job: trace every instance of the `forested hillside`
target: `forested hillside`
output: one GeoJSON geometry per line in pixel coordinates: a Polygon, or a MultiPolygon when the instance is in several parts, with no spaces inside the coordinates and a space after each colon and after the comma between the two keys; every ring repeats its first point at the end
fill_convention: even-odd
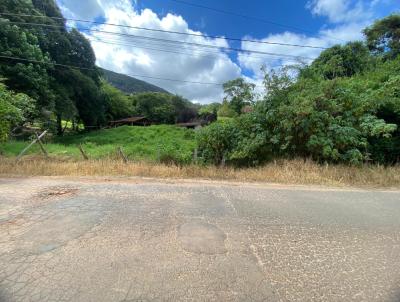
{"type": "Polygon", "coordinates": [[[157,92],[168,93],[167,91],[159,87],[126,75],[100,68],[102,73],[102,77],[109,83],[123,92],[129,94],[133,93],[152,92],[157,92]]]}

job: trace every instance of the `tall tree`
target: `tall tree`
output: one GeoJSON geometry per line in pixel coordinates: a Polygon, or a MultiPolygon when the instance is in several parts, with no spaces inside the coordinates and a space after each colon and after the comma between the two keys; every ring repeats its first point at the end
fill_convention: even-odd
{"type": "Polygon", "coordinates": [[[223,85],[225,95],[224,100],[229,103],[230,107],[238,114],[241,114],[242,109],[247,105],[253,104],[254,100],[254,91],[255,85],[251,83],[247,83],[243,78],[237,78],[237,79],[229,81],[223,85]]]}
{"type": "Polygon", "coordinates": [[[371,26],[365,29],[364,33],[367,39],[367,44],[370,50],[376,54],[381,55],[387,58],[392,59],[400,54],[400,14],[394,14],[387,17],[377,21],[371,26]]]}
{"type": "Polygon", "coordinates": [[[6,79],[6,84],[13,90],[26,93],[34,98],[38,99],[40,107],[45,107],[49,109],[53,108],[53,99],[51,91],[49,89],[49,78],[47,70],[51,64],[51,60],[42,52],[37,38],[34,34],[15,25],[9,24],[8,20],[0,19],[0,55],[11,58],[0,58],[0,72],[6,79]],[[36,61],[49,63],[49,65],[33,63],[28,61],[36,61]]]}
{"type": "MultiPolygon", "coordinates": [[[[333,79],[339,77],[350,77],[365,70],[371,66],[372,58],[367,47],[361,42],[350,42],[343,46],[339,45],[334,46],[322,52],[318,58],[311,64],[312,74],[320,74],[326,79],[333,79]]],[[[301,75],[306,75],[307,71],[303,69],[301,75]]]]}

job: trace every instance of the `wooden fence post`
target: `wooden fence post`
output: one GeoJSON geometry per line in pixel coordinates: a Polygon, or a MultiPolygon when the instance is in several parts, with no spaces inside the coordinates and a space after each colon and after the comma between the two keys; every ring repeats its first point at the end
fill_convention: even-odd
{"type": "Polygon", "coordinates": [[[78,147],[84,159],[87,160],[89,159],[87,155],[85,153],[83,149],[81,144],[79,144],[78,147]]]}
{"type": "Polygon", "coordinates": [[[225,166],[226,159],[225,154],[224,154],[221,161],[220,166],[222,168],[226,167],[225,166]]]}
{"type": "Polygon", "coordinates": [[[157,162],[160,162],[161,156],[161,147],[162,146],[158,145],[157,150],[157,162]]]}
{"type": "Polygon", "coordinates": [[[37,140],[38,143],[41,149],[41,150],[46,157],[49,157],[47,152],[44,147],[41,141],[41,139],[38,134],[38,133],[35,132],[35,133],[37,140]]]}
{"type": "Polygon", "coordinates": [[[33,146],[39,139],[39,142],[41,138],[46,134],[48,130],[45,130],[43,133],[38,136],[37,137],[37,138],[32,141],[27,147],[23,149],[17,157],[16,160],[16,162],[18,162],[25,152],[33,146]]]}
{"type": "Polygon", "coordinates": [[[124,163],[127,163],[128,162],[128,158],[126,156],[123,152],[122,147],[118,147],[118,152],[122,159],[123,159],[124,163]]]}
{"type": "Polygon", "coordinates": [[[198,149],[196,148],[193,153],[193,160],[196,165],[198,162],[198,149]]]}

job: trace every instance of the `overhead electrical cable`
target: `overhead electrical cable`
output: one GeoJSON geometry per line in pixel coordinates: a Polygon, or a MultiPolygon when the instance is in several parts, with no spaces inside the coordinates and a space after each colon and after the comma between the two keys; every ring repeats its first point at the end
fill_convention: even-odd
{"type": "MultiPolygon", "coordinates": [[[[206,52],[199,49],[196,49],[190,53],[186,52],[178,51],[174,49],[167,49],[163,48],[163,49],[148,47],[149,46],[155,46],[151,44],[145,44],[143,47],[143,43],[139,44],[129,43],[130,44],[125,43],[121,43],[117,40],[108,40],[110,39],[104,40],[103,38],[95,37],[89,37],[90,42],[95,42],[112,45],[124,46],[136,48],[141,49],[151,50],[161,52],[180,54],[189,56],[193,57],[194,55],[204,57],[208,57],[215,60],[215,55],[221,54],[221,52],[206,52]]],[[[264,56],[247,55],[251,58],[258,59],[268,59],[264,56]]],[[[291,63],[302,63],[297,61],[285,61],[291,63]]],[[[284,64],[280,65],[274,64],[274,66],[284,66],[289,64],[284,64]]],[[[276,60],[275,57],[271,58],[276,60]]]]}
{"type": "MultiPolygon", "coordinates": [[[[314,60],[315,58],[297,55],[293,55],[277,53],[238,48],[213,45],[191,42],[174,40],[145,36],[114,32],[107,31],[90,28],[80,28],[80,29],[70,26],[66,26],[67,28],[76,29],[82,31],[86,31],[104,33],[118,36],[129,37],[133,37],[142,39],[147,40],[158,41],[163,42],[180,44],[189,45],[207,48],[224,50],[227,51],[232,51],[244,53],[251,53],[267,55],[282,57],[294,58],[310,60],[314,60]]],[[[27,25],[34,26],[51,27],[55,27],[59,28],[64,26],[37,23],[23,22],[15,22],[11,21],[8,23],[12,24],[27,25]]]]}
{"type": "Polygon", "coordinates": [[[112,23],[93,21],[79,19],[69,18],[52,17],[24,14],[0,13],[0,15],[24,17],[43,18],[60,19],[70,21],[83,23],[87,23],[99,25],[105,25],[131,29],[158,32],[173,34],[190,36],[201,37],[212,39],[218,39],[234,41],[244,42],[273,45],[285,46],[292,47],[311,48],[318,49],[327,49],[326,47],[320,46],[311,45],[293,44],[281,42],[276,42],[270,41],[249,39],[245,39],[230,37],[210,35],[195,33],[182,32],[151,28],[136,26],[125,25],[112,23]]]}
{"type": "MultiPolygon", "coordinates": [[[[37,60],[28,59],[17,57],[0,55],[0,58],[9,59],[18,61],[22,61],[40,64],[59,66],[63,67],[79,69],[86,70],[90,70],[94,71],[97,69],[78,66],[63,64],[56,63],[52,62],[48,62],[37,60]]],[[[133,74],[125,74],[132,77],[139,77],[153,79],[167,81],[186,83],[192,84],[211,85],[222,86],[225,84],[221,83],[205,82],[195,81],[191,81],[174,79],[159,77],[143,75],[133,74]]],[[[258,86],[261,87],[263,86],[258,86]]]]}

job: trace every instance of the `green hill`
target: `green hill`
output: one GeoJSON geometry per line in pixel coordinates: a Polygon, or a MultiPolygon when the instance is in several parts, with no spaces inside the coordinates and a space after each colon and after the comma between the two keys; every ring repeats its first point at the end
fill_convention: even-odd
{"type": "Polygon", "coordinates": [[[103,74],[103,78],[108,82],[115,87],[128,94],[132,93],[151,92],[160,92],[169,93],[169,92],[159,87],[126,75],[117,73],[115,72],[100,68],[103,74]]]}

